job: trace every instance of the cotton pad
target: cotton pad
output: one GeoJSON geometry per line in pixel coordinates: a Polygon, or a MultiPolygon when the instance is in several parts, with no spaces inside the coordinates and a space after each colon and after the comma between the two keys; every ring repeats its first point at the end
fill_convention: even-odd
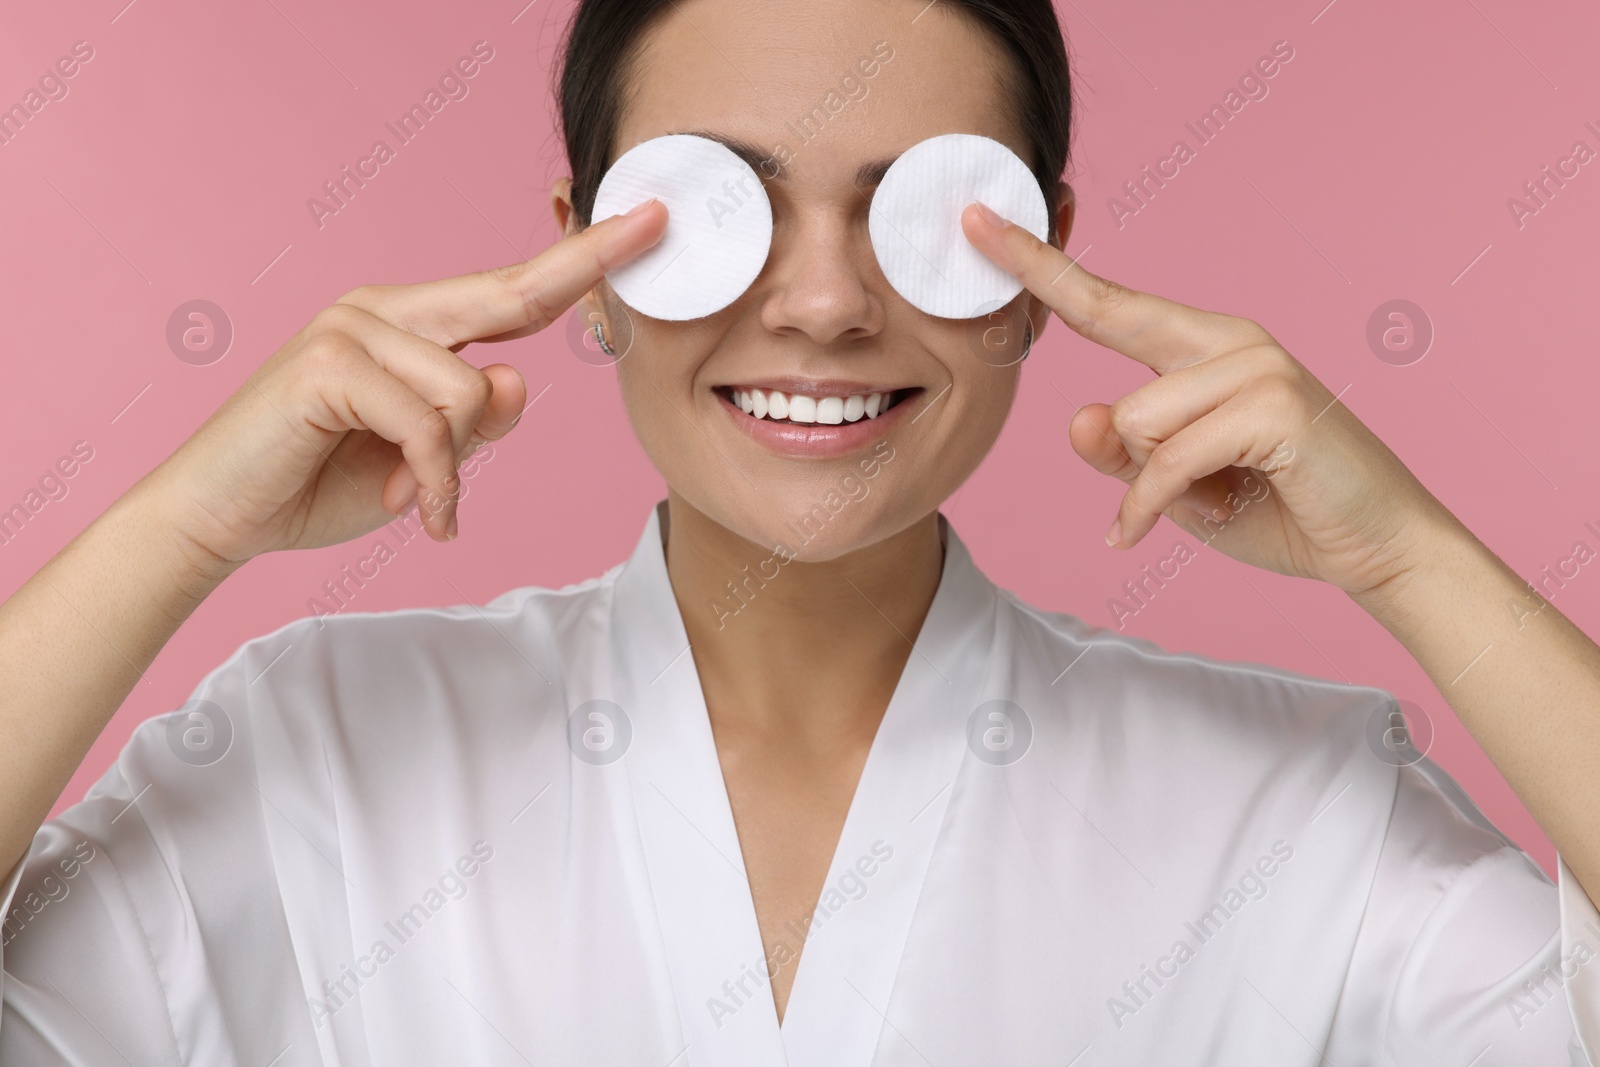
{"type": "Polygon", "coordinates": [[[961,226],[962,210],[976,199],[1043,240],[1048,232],[1048,210],[1038,183],[1028,166],[1007,147],[989,138],[970,134],[945,134],[926,139],[902,153],[889,168],[873,196],[869,216],[870,239],[883,274],[899,294],[925,314],[947,318],[971,318],[997,309],[1021,292],[1021,283],[997,266],[967,240],[961,226]]]}
{"type": "Polygon", "coordinates": [[[723,144],[700,136],[675,133],[644,141],[623,154],[604,175],[598,188],[591,218],[596,222],[624,212],[654,196],[665,205],[670,216],[663,237],[654,247],[605,275],[618,296],[632,308],[655,319],[678,321],[704,317],[729,305],[748,289],[765,264],[772,237],[772,209],[758,174],[723,144]]]}

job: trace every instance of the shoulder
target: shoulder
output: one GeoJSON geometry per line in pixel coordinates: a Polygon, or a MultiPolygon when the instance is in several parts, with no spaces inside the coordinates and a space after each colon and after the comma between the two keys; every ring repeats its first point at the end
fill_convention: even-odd
{"type": "Polygon", "coordinates": [[[1448,773],[1428,757],[1432,734],[1423,735],[1426,711],[1380,687],[1326,679],[1257,662],[1222,660],[1164,649],[1153,641],[1092,625],[1075,616],[1035,608],[1004,592],[1000,609],[1012,689],[1034,723],[1042,768],[1055,778],[1089,780],[1150,826],[1163,825],[1181,804],[1183,834],[1215,842],[1229,840],[1255,821],[1320,850],[1372,878],[1378,900],[1403,899],[1392,921],[1415,925],[1446,884],[1464,893],[1481,877],[1506,878],[1537,895],[1541,879],[1527,857],[1489,821],[1448,773]]]}
{"type": "Polygon", "coordinates": [[[483,605],[463,604],[374,612],[352,612],[300,618],[247,641],[200,680],[181,709],[141,724],[133,739],[155,749],[171,748],[192,720],[204,730],[213,721],[260,757],[266,737],[278,737],[296,754],[363,749],[393,756],[459,742],[465,737],[566,712],[565,681],[573,664],[605,652],[611,590],[618,569],[562,588],[520,587],[505,592],[483,605]]]}
{"type": "Polygon", "coordinates": [[[1045,701],[1048,714],[1159,715],[1167,729],[1193,729],[1267,742],[1302,743],[1330,729],[1359,739],[1370,725],[1381,731],[1395,705],[1395,695],[1380,687],[1322,678],[1259,662],[1217,659],[1194,653],[1170,651],[1151,640],[1093,625],[1074,615],[1035,608],[1009,592],[1001,591],[1001,608],[1012,644],[1011,657],[1019,674],[1043,675],[1045,687],[1061,694],[1061,699],[1045,701]]]}
{"type": "Polygon", "coordinates": [[[1213,803],[1261,804],[1265,797],[1303,815],[1307,823],[1334,809],[1337,822],[1386,841],[1387,862],[1460,873],[1490,854],[1505,853],[1492,862],[1529,868],[1529,860],[1478,808],[1457,782],[1427,755],[1433,737],[1427,711],[1379,687],[1325,679],[1261,663],[1223,660],[1166,650],[1150,640],[1092,625],[1077,617],[1033,608],[1007,592],[1000,597],[1013,634],[1013,669],[1042,735],[1055,734],[1054,757],[1070,761],[1072,750],[1086,748],[1133,780],[1186,790],[1200,807],[1213,803]]]}
{"type": "Polygon", "coordinates": [[[545,655],[559,651],[558,645],[592,633],[577,624],[605,608],[619,566],[602,575],[559,588],[519,587],[506,591],[485,604],[461,604],[369,612],[330,613],[299,618],[245,642],[218,670],[262,671],[261,678],[304,679],[309,673],[359,686],[407,684],[427,674],[483,669],[533,648],[545,655]]]}

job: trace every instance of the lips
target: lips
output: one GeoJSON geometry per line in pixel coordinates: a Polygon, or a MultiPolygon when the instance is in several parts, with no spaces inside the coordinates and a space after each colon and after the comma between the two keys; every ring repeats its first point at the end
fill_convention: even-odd
{"type": "Polygon", "coordinates": [[[765,385],[732,385],[713,388],[723,410],[747,436],[770,450],[789,457],[827,458],[846,455],[883,438],[916,405],[905,402],[924,392],[921,388],[866,388],[857,383],[804,383],[804,389],[776,389],[770,382],[765,385]]]}
{"type": "Polygon", "coordinates": [[[916,390],[880,390],[861,392],[813,393],[728,385],[720,390],[728,401],[753,418],[765,421],[801,425],[839,425],[877,418],[916,390]]]}

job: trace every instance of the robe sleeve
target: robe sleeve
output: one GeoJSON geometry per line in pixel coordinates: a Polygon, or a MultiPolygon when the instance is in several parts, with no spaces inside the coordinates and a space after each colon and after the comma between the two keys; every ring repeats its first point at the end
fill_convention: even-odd
{"type": "Polygon", "coordinates": [[[268,1064],[284,1067],[316,1060],[317,1039],[307,1031],[306,1000],[296,974],[263,812],[248,727],[252,704],[264,699],[269,682],[249,683],[290,639],[282,631],[246,644],[205,679],[192,695],[225,710],[231,732],[228,749],[212,763],[179,752],[169,714],[141,723],[115,762],[81,801],[42,827],[0,891],[0,1064],[268,1064]]]}
{"type": "Polygon", "coordinates": [[[1584,1059],[1573,1058],[1573,1063],[1587,1067],[1600,1066],[1600,958],[1600,912],[1558,853],[1558,890],[1561,926],[1561,959],[1575,972],[1566,983],[1567,1003],[1573,1017],[1577,1041],[1586,1055],[1584,1059]]]}
{"type": "Polygon", "coordinates": [[[1341,1043],[1358,1044],[1339,1027],[1374,1025],[1380,1032],[1383,1064],[1418,1067],[1449,1063],[1485,1067],[1600,1067],[1600,917],[1563,862],[1559,861],[1559,888],[1525,853],[1498,831],[1444,771],[1427,759],[1399,771],[1395,802],[1350,967],[1351,973],[1327,1056],[1338,1063],[1341,1043]]]}
{"type": "Polygon", "coordinates": [[[75,827],[57,819],[39,830],[26,857],[13,872],[5,905],[0,983],[0,1064],[181,1063],[150,942],[119,864],[137,869],[155,858],[126,838],[123,825],[137,822],[132,814],[110,821],[132,797],[115,767],[96,787],[100,794],[68,810],[75,827]]]}

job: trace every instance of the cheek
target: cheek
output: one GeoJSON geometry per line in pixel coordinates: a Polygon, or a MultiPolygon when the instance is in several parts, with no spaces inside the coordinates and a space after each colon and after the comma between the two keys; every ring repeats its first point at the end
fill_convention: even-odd
{"type": "Polygon", "coordinates": [[[1009,321],[1026,325],[1026,317],[1018,314],[1002,322],[986,324],[981,320],[973,320],[939,349],[951,383],[949,394],[937,404],[949,406],[943,411],[932,406],[916,425],[931,421],[926,445],[907,467],[917,467],[915,477],[923,486],[931,510],[952,495],[985,458],[998,438],[1011,411],[1021,379],[1021,364],[1013,352],[1020,351],[1023,329],[1009,321]],[[994,350],[977,347],[976,337],[983,332],[1004,333],[1008,339],[997,359],[994,350]]]}
{"type": "Polygon", "coordinates": [[[959,348],[952,337],[950,349],[962,363],[975,362],[987,368],[1003,369],[1017,366],[1026,358],[1042,330],[1034,300],[1021,299],[985,315],[967,320],[961,332],[959,348]]]}
{"type": "Polygon", "coordinates": [[[994,367],[975,361],[954,378],[952,396],[961,391],[961,402],[952,406],[949,419],[942,420],[938,463],[949,467],[949,473],[955,482],[947,492],[952,492],[970,474],[989,452],[1000,434],[1013,406],[1020,380],[1020,367],[1015,364],[1003,367],[994,367]]]}
{"type": "Polygon", "coordinates": [[[671,368],[663,365],[660,350],[651,345],[647,328],[635,334],[635,352],[616,364],[617,384],[630,424],[649,458],[671,482],[676,466],[675,459],[684,453],[690,443],[686,437],[694,433],[693,427],[671,406],[675,404],[693,418],[686,405],[690,403],[671,368]]]}
{"type": "Polygon", "coordinates": [[[952,391],[961,390],[964,394],[968,420],[982,424],[995,433],[1008,414],[1015,399],[1021,376],[1021,363],[1013,362],[1002,365],[993,365],[971,358],[954,373],[952,391]]]}
{"type": "Polygon", "coordinates": [[[993,443],[1014,402],[1024,358],[1037,332],[1025,303],[1020,300],[992,313],[942,327],[937,336],[929,337],[926,343],[944,367],[951,384],[952,407],[960,409],[959,425],[941,427],[958,451],[965,451],[969,442],[984,451],[993,443]]]}
{"type": "Polygon", "coordinates": [[[693,326],[665,323],[634,315],[631,330],[632,351],[615,364],[617,384],[630,424],[645,453],[670,486],[681,491],[688,486],[722,487],[722,472],[711,468],[727,464],[708,448],[699,427],[716,412],[708,409],[711,398],[696,388],[696,374],[716,340],[693,326]]]}
{"type": "Polygon", "coordinates": [[[943,365],[950,386],[943,396],[935,400],[938,390],[915,401],[927,406],[912,416],[917,420],[889,439],[896,455],[872,488],[887,512],[881,517],[891,524],[903,524],[934,511],[952,496],[986,457],[1001,432],[1013,406],[1020,379],[1020,365],[1015,361],[996,367],[974,356],[966,346],[967,324],[922,341],[943,365]]]}

